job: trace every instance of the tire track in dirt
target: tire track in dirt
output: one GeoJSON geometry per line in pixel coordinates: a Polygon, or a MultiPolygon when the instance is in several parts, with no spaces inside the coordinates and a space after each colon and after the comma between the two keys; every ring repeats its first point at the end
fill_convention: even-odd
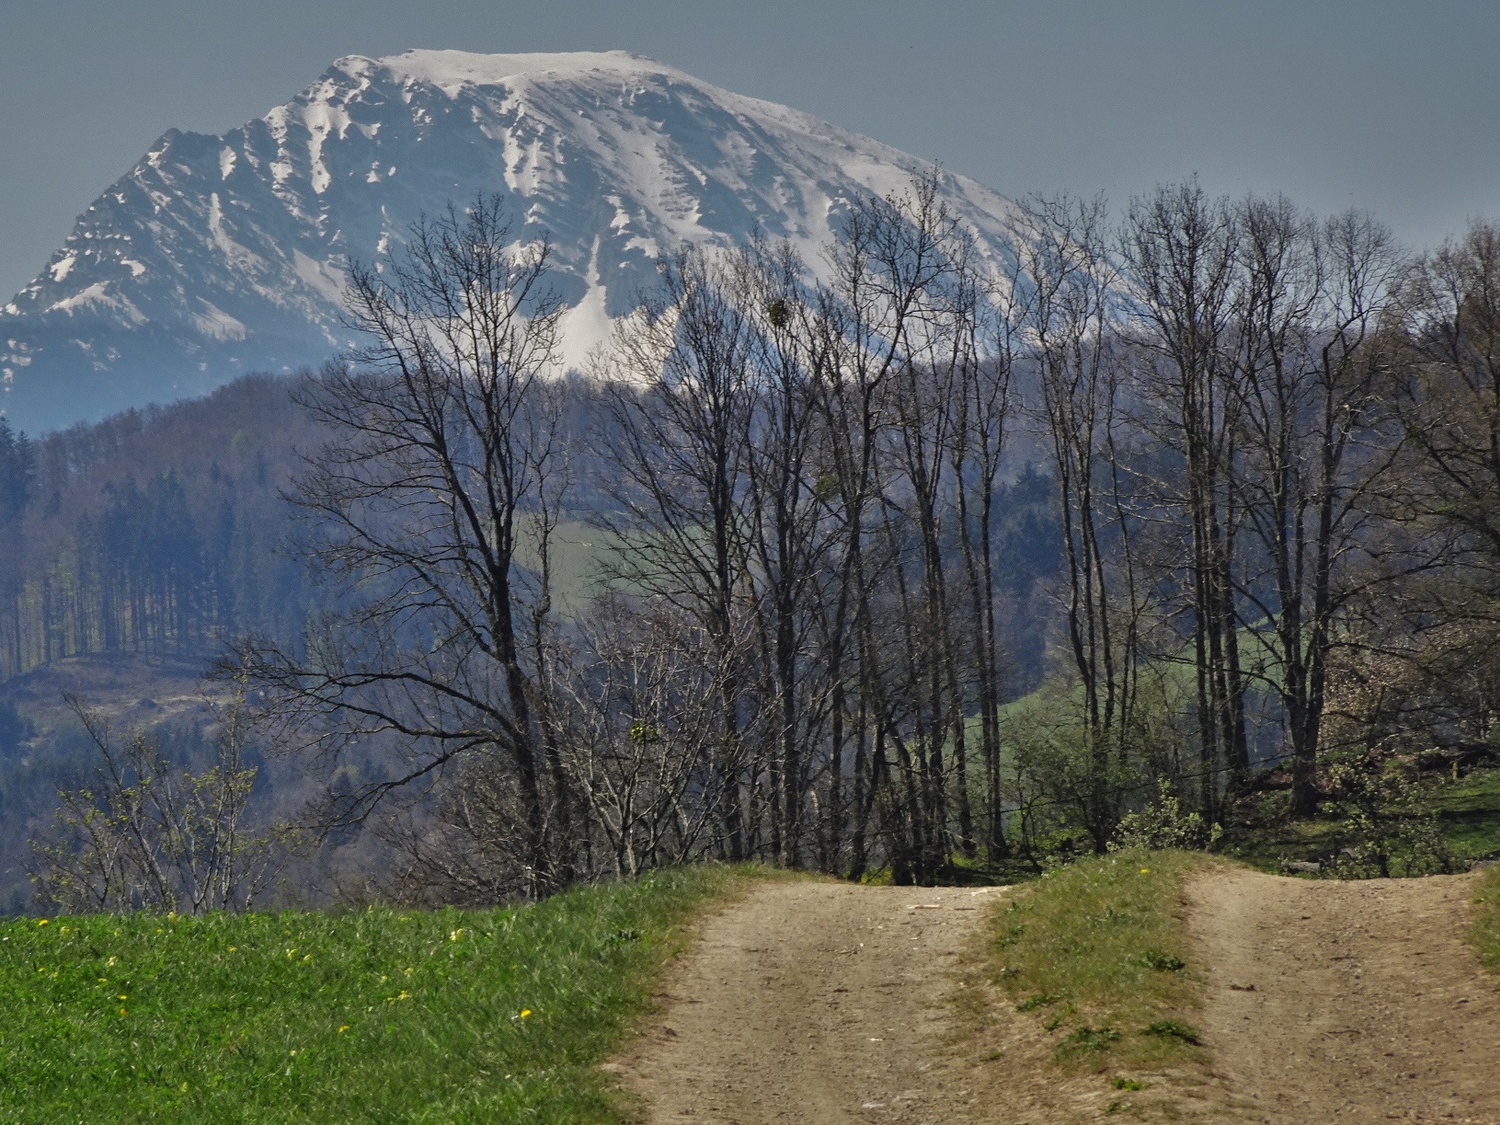
{"type": "Polygon", "coordinates": [[[1272,1123],[1434,1121],[1500,1124],[1500,991],[1463,940],[1474,884],[1471,875],[1344,883],[1293,879],[1224,868],[1195,877],[1187,887],[1197,964],[1206,966],[1207,989],[1201,1023],[1218,1072],[1237,1106],[1254,1107],[1249,1119],[1272,1123]]]}

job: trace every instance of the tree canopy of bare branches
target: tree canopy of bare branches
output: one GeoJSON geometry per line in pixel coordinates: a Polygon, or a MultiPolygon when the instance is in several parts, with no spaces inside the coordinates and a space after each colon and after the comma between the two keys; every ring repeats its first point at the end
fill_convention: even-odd
{"type": "Polygon", "coordinates": [[[543,286],[550,248],[544,243],[515,246],[499,199],[483,197],[416,225],[403,249],[350,273],[349,317],[371,342],[344,367],[326,371],[305,397],[305,406],[334,437],[308,458],[292,498],[308,517],[310,560],[347,594],[344,608],[314,623],[299,649],[247,641],[237,653],[242,670],[277,699],[287,736],[333,759],[378,745],[395,747],[379,773],[350,785],[329,810],[334,823],[361,818],[390,794],[435,781],[443,771],[467,758],[499,758],[512,782],[523,842],[514,889],[533,894],[555,882],[546,835],[560,812],[561,795],[547,790],[537,683],[543,672],[531,657],[525,631],[547,615],[548,590],[517,562],[526,535],[546,535],[556,503],[558,445],[545,374],[554,356],[559,305],[543,286]]]}

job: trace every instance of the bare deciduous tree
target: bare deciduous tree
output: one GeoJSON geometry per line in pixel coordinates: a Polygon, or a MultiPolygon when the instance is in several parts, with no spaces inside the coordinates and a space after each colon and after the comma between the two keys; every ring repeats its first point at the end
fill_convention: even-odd
{"type": "Polygon", "coordinates": [[[1158,438],[1182,458],[1182,474],[1162,482],[1164,497],[1176,503],[1188,528],[1190,552],[1185,578],[1191,593],[1192,636],[1197,695],[1203,815],[1211,821],[1216,815],[1217,795],[1212,777],[1222,759],[1235,783],[1243,783],[1249,766],[1245,719],[1245,679],[1240,657],[1234,572],[1237,540],[1244,514],[1231,482],[1239,427],[1230,381],[1239,304],[1239,230],[1228,202],[1211,200],[1195,182],[1161,189],[1133,203],[1126,220],[1122,249],[1134,295],[1139,327],[1135,337],[1153,359],[1147,389],[1154,406],[1158,438]]]}
{"type": "Polygon", "coordinates": [[[554,358],[559,304],[544,286],[549,251],[545,242],[515,246],[499,199],[483,195],[469,207],[418,223],[404,249],[350,274],[349,317],[371,342],[347,367],[330,370],[307,392],[306,406],[334,437],[308,459],[293,498],[309,518],[311,560],[346,593],[345,609],[316,623],[301,650],[249,641],[239,647],[239,666],[273,697],[295,743],[334,757],[390,735],[401,755],[394,769],[343,794],[331,810],[333,823],[358,820],[393,792],[433,783],[450,766],[472,756],[495,758],[514,789],[522,825],[513,890],[535,895],[555,884],[560,859],[574,841],[548,839],[549,810],[558,795],[547,791],[537,707],[538,678],[525,642],[528,608],[546,604],[548,593],[517,561],[523,536],[548,536],[553,521],[539,513],[558,450],[549,386],[542,378],[554,358]]]}

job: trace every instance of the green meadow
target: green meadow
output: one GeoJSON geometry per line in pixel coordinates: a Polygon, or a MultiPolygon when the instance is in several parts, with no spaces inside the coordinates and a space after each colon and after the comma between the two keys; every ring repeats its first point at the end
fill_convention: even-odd
{"type": "Polygon", "coordinates": [[[637,882],[573,890],[535,905],[497,909],[417,911],[376,908],[351,912],[181,916],[148,915],[36,918],[0,922],[0,1118],[7,1122],[485,1122],[534,1120],[551,1124],[621,1121],[623,1102],[597,1068],[648,1006],[657,971],[684,945],[695,910],[745,883],[746,871],[702,866],[653,874],[637,882]]]}

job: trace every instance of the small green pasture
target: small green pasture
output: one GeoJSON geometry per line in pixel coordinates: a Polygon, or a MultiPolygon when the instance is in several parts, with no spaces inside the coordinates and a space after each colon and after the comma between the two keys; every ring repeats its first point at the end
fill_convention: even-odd
{"type": "MultiPolygon", "coordinates": [[[[1454,781],[1444,775],[1430,776],[1422,782],[1414,802],[1404,816],[1430,816],[1457,863],[1462,866],[1479,859],[1500,856],[1500,768],[1479,768],[1454,781]]],[[[1323,860],[1336,853],[1346,842],[1340,822],[1326,813],[1302,821],[1289,816],[1290,794],[1285,790],[1258,795],[1243,806],[1238,821],[1230,825],[1225,853],[1268,871],[1280,871],[1282,860],[1323,860]]]]}
{"type": "Polygon", "coordinates": [[[1426,805],[1437,817],[1444,835],[1459,857],[1469,859],[1500,855],[1500,769],[1490,768],[1474,771],[1457,781],[1435,785],[1427,795],[1426,805]]]}

